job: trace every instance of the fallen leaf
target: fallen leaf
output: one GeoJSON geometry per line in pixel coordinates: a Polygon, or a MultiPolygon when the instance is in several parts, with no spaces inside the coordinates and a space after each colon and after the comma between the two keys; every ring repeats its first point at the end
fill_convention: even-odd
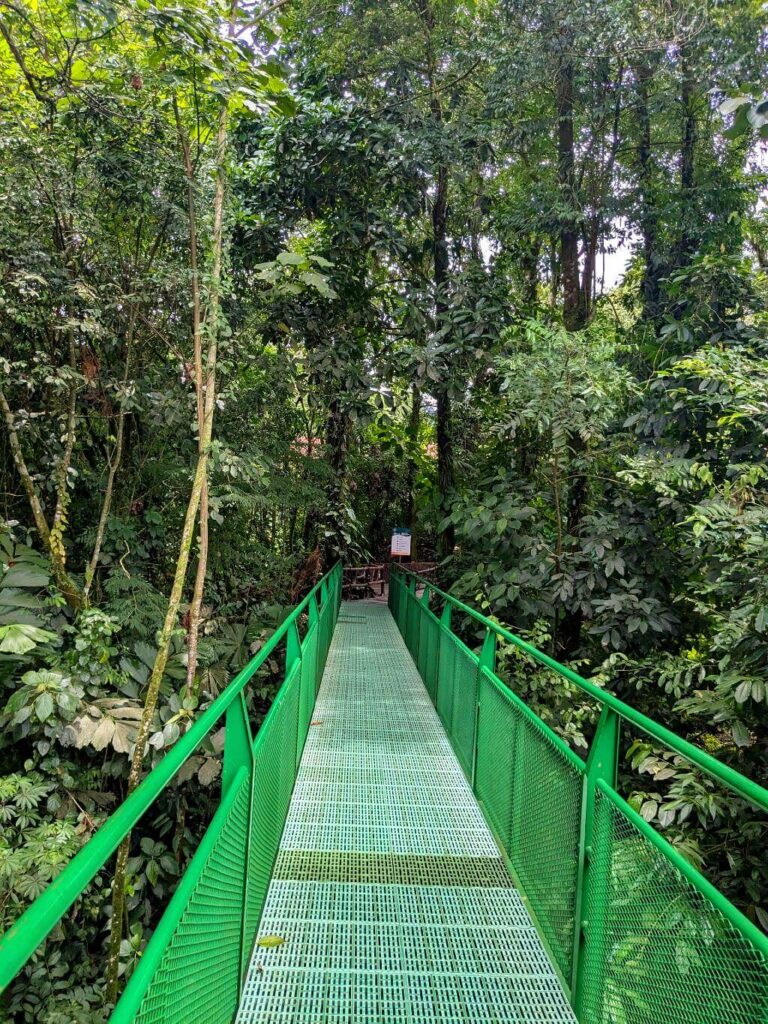
{"type": "Polygon", "coordinates": [[[310,725],[315,726],[323,724],[322,720],[312,720],[310,724],[310,725]]]}
{"type": "Polygon", "coordinates": [[[279,936],[273,935],[269,935],[258,939],[256,945],[263,948],[274,948],[284,944],[285,939],[279,936]]]}

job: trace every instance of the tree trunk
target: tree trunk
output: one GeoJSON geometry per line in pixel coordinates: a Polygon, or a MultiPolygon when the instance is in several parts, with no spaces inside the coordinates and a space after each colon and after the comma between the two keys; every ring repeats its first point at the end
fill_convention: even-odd
{"type": "Polygon", "coordinates": [[[560,232],[560,272],[563,288],[563,321],[567,331],[581,330],[587,322],[579,276],[579,230],[576,204],[575,150],[573,114],[573,88],[574,70],[568,54],[569,42],[561,29],[562,54],[558,61],[556,85],[558,179],[561,202],[568,212],[564,215],[560,232]]]}
{"type": "MultiPolygon", "coordinates": [[[[205,413],[205,384],[203,378],[202,345],[202,308],[200,290],[197,219],[195,202],[194,173],[189,140],[183,128],[178,108],[174,103],[177,130],[187,187],[187,210],[192,301],[192,331],[198,434],[198,451],[202,454],[205,413]]],[[[189,612],[189,620],[187,640],[187,659],[186,692],[188,697],[194,696],[200,621],[205,585],[209,544],[209,532],[208,481],[206,472],[201,490],[199,512],[199,544],[197,570],[189,612]]]]}
{"type": "MultiPolygon", "coordinates": [[[[573,115],[574,101],[574,69],[569,56],[571,42],[565,30],[560,29],[561,55],[558,62],[556,82],[558,177],[562,203],[568,211],[562,224],[560,236],[560,258],[563,287],[563,320],[566,330],[570,332],[581,330],[586,324],[587,316],[579,271],[579,230],[576,201],[575,148],[573,115]]],[[[578,531],[585,495],[585,478],[576,465],[582,457],[585,447],[583,439],[578,431],[569,431],[569,484],[566,513],[566,532],[572,539],[578,531]]],[[[565,612],[556,632],[556,644],[562,644],[564,640],[568,646],[560,648],[562,653],[570,652],[577,646],[581,628],[581,612],[565,612]]]]}
{"type": "MultiPolygon", "coordinates": [[[[109,462],[108,476],[91,556],[85,571],[84,600],[88,603],[93,580],[97,569],[107,523],[111,509],[115,479],[122,459],[126,413],[124,402],[121,402],[119,413],[115,446],[109,462]]],[[[126,334],[126,346],[123,379],[123,389],[127,387],[130,374],[136,315],[136,304],[131,304],[126,334]]]]}
{"type": "Polygon", "coordinates": [[[411,560],[416,561],[417,537],[417,526],[415,485],[417,470],[417,463],[416,452],[419,439],[421,412],[421,391],[415,382],[412,386],[412,398],[407,435],[410,450],[409,451],[406,475],[406,520],[411,531],[411,560]]]}
{"type": "MultiPolygon", "coordinates": [[[[350,425],[350,418],[339,399],[334,398],[330,404],[326,427],[326,446],[329,464],[333,473],[328,492],[328,504],[335,527],[339,527],[343,520],[343,510],[346,492],[346,475],[347,451],[350,425]]],[[[322,538],[321,546],[324,564],[330,566],[346,547],[341,535],[322,538]]]]}
{"type": "Polygon", "coordinates": [[[680,53],[680,64],[682,77],[680,99],[682,111],[680,154],[680,182],[682,230],[677,247],[676,262],[677,267],[684,267],[688,265],[697,247],[697,239],[691,231],[691,220],[694,215],[693,205],[695,200],[695,153],[697,141],[696,94],[696,83],[687,46],[682,46],[680,53]]]}
{"type": "MultiPolygon", "coordinates": [[[[446,295],[449,273],[447,237],[448,171],[444,165],[438,169],[436,193],[432,214],[433,232],[433,254],[436,324],[439,328],[443,326],[448,307],[446,295]]],[[[444,518],[449,512],[448,496],[454,486],[454,470],[452,416],[452,404],[450,394],[450,385],[447,366],[436,389],[436,433],[438,468],[437,478],[440,501],[440,513],[444,518]]],[[[439,552],[442,557],[452,554],[455,544],[455,532],[453,524],[449,523],[439,530],[439,552]]]]}
{"type": "MultiPolygon", "coordinates": [[[[448,310],[447,291],[449,276],[449,262],[447,240],[447,224],[449,169],[441,160],[437,168],[435,179],[435,195],[432,210],[433,283],[435,294],[435,327],[438,331],[446,326],[446,314],[448,310]]],[[[436,401],[436,432],[438,467],[437,477],[441,516],[445,518],[449,513],[448,496],[454,485],[452,418],[452,406],[450,394],[449,365],[446,364],[434,390],[436,401]]],[[[437,62],[433,48],[433,37],[435,29],[435,14],[431,0],[418,0],[418,10],[425,26],[427,76],[429,85],[431,117],[437,132],[443,127],[443,113],[437,83],[437,62]]],[[[439,530],[438,545],[440,556],[445,557],[452,553],[455,545],[455,530],[451,523],[439,530]]]]}
{"type": "Polygon", "coordinates": [[[592,313],[596,273],[596,262],[600,231],[599,218],[596,216],[591,218],[584,234],[584,261],[581,279],[581,291],[580,302],[585,324],[589,321],[592,313]]]}
{"type": "Polygon", "coordinates": [[[195,581],[189,612],[189,623],[187,641],[187,660],[186,691],[188,698],[197,694],[196,673],[198,654],[200,624],[204,595],[209,547],[209,519],[207,472],[202,485],[199,510],[198,549],[198,557],[195,581]]]}
{"type": "Polygon", "coordinates": [[[82,591],[67,573],[65,562],[61,556],[63,550],[60,535],[57,542],[50,530],[43,507],[36,490],[26,462],[15,425],[14,417],[4,393],[0,387],[0,406],[7,429],[12,457],[28,500],[37,531],[50,556],[52,576],[70,608],[80,610],[84,604],[82,591]]]}
{"type": "MultiPolygon", "coordinates": [[[[185,517],[171,592],[135,742],[128,780],[127,794],[131,795],[141,780],[145,751],[169,654],[170,642],[177,620],[189,563],[195,524],[206,479],[215,407],[215,380],[217,359],[224,236],[223,232],[224,206],[227,179],[226,158],[228,131],[228,104],[226,100],[222,106],[217,130],[212,267],[208,289],[208,306],[209,340],[206,366],[203,427],[196,468],[185,517]]],[[[125,905],[126,868],[130,850],[130,832],[118,848],[112,892],[112,915],[106,972],[106,1000],[112,1003],[116,1001],[118,990],[119,951],[122,934],[125,905]]]]}
{"type": "Polygon", "coordinates": [[[640,227],[643,243],[644,272],[642,285],[643,317],[646,321],[654,321],[660,313],[660,281],[663,274],[657,240],[657,217],[653,187],[654,169],[652,153],[651,119],[649,109],[649,88],[652,72],[648,64],[640,64],[635,69],[637,98],[636,107],[639,135],[638,153],[640,188],[640,227]]]}
{"type": "Polygon", "coordinates": [[[523,298],[523,304],[527,315],[534,316],[538,303],[539,267],[539,262],[541,250],[541,242],[536,236],[532,236],[524,242],[523,250],[521,258],[521,267],[524,275],[523,298]]]}

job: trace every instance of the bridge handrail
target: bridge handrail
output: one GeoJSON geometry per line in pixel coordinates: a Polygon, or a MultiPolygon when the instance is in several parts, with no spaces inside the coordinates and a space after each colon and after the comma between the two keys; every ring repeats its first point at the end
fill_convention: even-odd
{"type": "Polygon", "coordinates": [[[240,695],[254,675],[296,625],[298,620],[320,596],[326,601],[342,570],[340,561],[324,576],[291,612],[254,656],[146,777],[136,789],[102,825],[45,890],[0,938],[0,993],[5,989],[104,865],[120,844],[240,695]]]}
{"type": "Polygon", "coordinates": [[[613,694],[597,685],[538,649],[495,621],[441,589],[419,574],[396,565],[394,570],[423,583],[430,591],[449,603],[453,608],[469,616],[500,637],[573,684],[605,707],[609,708],[625,720],[671,749],[740,796],[761,809],[768,811],[768,789],[755,782],[624,702],[613,694]]]}
{"type": "Polygon", "coordinates": [[[397,567],[390,579],[389,605],[434,706],[500,848],[509,872],[525,899],[541,939],[581,1021],[614,1021],[614,1010],[629,1022],[669,1019],[669,998],[694,1001],[685,1021],[763,1021],[768,1010],[768,937],[617,792],[621,721],[625,721],[664,744],[757,807],[768,808],[768,791],[641,713],[414,572],[397,567]],[[585,760],[575,754],[548,724],[531,709],[495,671],[499,637],[574,685],[601,705],[600,717],[585,760]],[[483,645],[473,652],[455,633],[454,612],[464,613],[483,627],[483,645]],[[707,990],[712,1012],[696,1018],[696,1001],[707,990]],[[429,606],[433,595],[444,599],[441,610],[429,606]],[[645,954],[656,959],[650,969],[645,954]]]}

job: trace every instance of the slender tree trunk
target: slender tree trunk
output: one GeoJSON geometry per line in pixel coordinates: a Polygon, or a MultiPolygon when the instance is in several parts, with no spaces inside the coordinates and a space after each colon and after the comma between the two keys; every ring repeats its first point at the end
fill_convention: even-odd
{"type": "Polygon", "coordinates": [[[198,546],[198,557],[194,588],[189,611],[189,624],[187,640],[187,661],[186,690],[187,696],[195,696],[198,688],[195,683],[198,654],[200,625],[204,595],[209,547],[209,521],[208,482],[206,477],[203,482],[199,511],[198,546]]]}
{"type": "MultiPolygon", "coordinates": [[[[176,123],[187,186],[187,206],[193,319],[192,330],[199,454],[202,452],[205,411],[205,386],[203,378],[202,334],[202,314],[200,290],[197,221],[194,184],[194,171],[189,140],[183,129],[178,108],[175,104],[176,123]]],[[[199,513],[197,569],[190,608],[187,642],[187,661],[186,690],[187,696],[194,696],[198,648],[200,619],[204,594],[209,544],[208,478],[206,473],[201,491],[199,513]]]]}
{"type": "Polygon", "coordinates": [[[589,222],[587,229],[584,234],[584,260],[581,281],[580,309],[582,310],[585,324],[589,321],[592,311],[595,286],[597,254],[600,230],[598,217],[592,217],[589,222]]]}
{"type": "MultiPolygon", "coordinates": [[[[109,464],[108,476],[91,556],[85,571],[84,602],[89,603],[90,592],[100,556],[107,523],[111,509],[115,479],[122,459],[126,413],[124,402],[121,402],[118,418],[115,446],[109,464]]],[[[136,306],[132,303],[126,333],[126,350],[123,377],[123,389],[127,387],[130,374],[136,315],[136,306]]]]}
{"type": "Polygon", "coordinates": [[[680,99],[682,111],[680,154],[680,185],[682,230],[677,248],[676,266],[683,267],[688,265],[697,247],[697,239],[691,231],[691,221],[694,214],[693,205],[695,201],[695,153],[697,141],[697,125],[696,110],[697,90],[688,48],[683,46],[680,53],[680,64],[682,77],[680,99]]]}
{"type": "Polygon", "coordinates": [[[63,542],[63,535],[66,528],[69,503],[68,475],[73,453],[76,434],[76,412],[77,390],[75,379],[77,371],[77,361],[74,329],[70,328],[68,332],[69,367],[71,376],[68,397],[64,452],[56,468],[55,477],[56,502],[51,530],[51,544],[59,547],[59,556],[63,566],[66,561],[66,552],[63,542]]]}
{"type": "MultiPolygon", "coordinates": [[[[145,750],[159,694],[160,686],[169,655],[170,641],[175,628],[185,582],[207,460],[207,452],[199,457],[187,508],[173,583],[166,614],[159,638],[159,644],[146,695],[142,716],[137,733],[128,780],[127,795],[131,794],[141,781],[145,750]]],[[[122,936],[125,901],[126,868],[130,849],[130,832],[118,849],[113,884],[111,930],[106,970],[108,1002],[116,1002],[118,991],[119,948],[122,936]]]]}
{"type": "Polygon", "coordinates": [[[749,243],[754,253],[759,269],[764,272],[768,270],[768,249],[758,237],[749,238],[749,243]]]}
{"type": "Polygon", "coordinates": [[[3,391],[0,387],[0,402],[8,434],[10,448],[13,460],[29,502],[36,528],[45,546],[49,547],[49,529],[45,514],[26,463],[18,434],[16,430],[14,417],[3,391]]]}
{"type": "MultiPolygon", "coordinates": [[[[331,478],[328,493],[328,506],[336,526],[340,525],[343,519],[343,509],[347,486],[347,456],[349,433],[351,423],[349,415],[339,399],[335,398],[330,403],[326,427],[326,446],[328,461],[331,471],[331,478]]],[[[339,535],[324,538],[321,542],[323,564],[329,566],[338,557],[339,551],[344,549],[343,537],[339,535]]]]}
{"type": "Polygon", "coordinates": [[[525,244],[521,260],[521,264],[524,276],[524,284],[523,301],[526,312],[530,315],[534,314],[538,305],[539,263],[541,248],[540,240],[536,236],[532,236],[525,244]]]}
{"type": "MultiPolygon", "coordinates": [[[[561,193],[561,201],[567,210],[560,232],[560,258],[563,287],[563,321],[567,332],[578,331],[586,325],[587,317],[579,275],[579,233],[576,206],[575,143],[574,134],[574,68],[570,58],[571,42],[566,29],[560,29],[560,51],[556,79],[558,180],[561,193]]],[[[568,431],[569,459],[569,485],[566,506],[566,531],[571,538],[577,533],[585,494],[585,479],[578,466],[585,447],[583,439],[578,431],[568,431]]],[[[568,653],[578,644],[581,628],[581,612],[565,612],[556,632],[556,640],[562,653],[568,653]]]]}
{"type": "MultiPolygon", "coordinates": [[[[432,210],[433,283],[435,292],[435,325],[438,330],[444,327],[448,310],[447,291],[449,280],[449,260],[447,238],[449,168],[441,161],[435,175],[435,194],[432,210]]],[[[435,389],[436,407],[436,432],[438,467],[437,479],[441,514],[444,518],[449,513],[448,496],[454,486],[454,459],[452,413],[449,368],[447,364],[435,389]]],[[[431,0],[417,0],[417,8],[425,29],[427,75],[430,94],[430,115],[437,131],[443,128],[443,111],[437,86],[437,60],[434,51],[435,13],[431,0]]],[[[455,530],[451,523],[439,530],[438,543],[439,552],[443,558],[452,553],[455,545],[455,530]]]]}
{"type": "MultiPolygon", "coordinates": [[[[448,169],[443,165],[438,171],[436,193],[432,214],[433,230],[433,248],[436,322],[439,327],[443,325],[448,309],[446,296],[449,274],[447,236],[448,169]]],[[[454,458],[451,388],[446,371],[436,390],[436,433],[438,464],[438,487],[441,503],[442,516],[449,514],[448,496],[454,486],[454,458]]],[[[455,532],[453,524],[448,524],[440,530],[439,542],[440,552],[443,557],[452,553],[455,543],[455,532]]]]}
{"type": "Polygon", "coordinates": [[[289,525],[286,546],[286,554],[290,556],[293,552],[295,540],[295,536],[298,513],[298,509],[294,507],[291,511],[289,519],[289,525]]]}
{"type": "Polygon", "coordinates": [[[417,469],[417,462],[415,453],[419,439],[421,412],[421,391],[415,382],[412,386],[412,400],[408,426],[408,438],[410,449],[408,460],[406,478],[406,519],[411,530],[411,558],[414,562],[417,558],[417,525],[415,485],[417,469]]]}
{"type": "MultiPolygon", "coordinates": [[[[145,751],[169,654],[171,638],[176,625],[189,563],[195,524],[206,479],[215,407],[215,380],[217,357],[223,257],[223,236],[224,205],[227,179],[226,162],[228,127],[228,105],[225,100],[219,118],[216,147],[216,175],[212,247],[213,255],[208,297],[208,349],[205,372],[204,415],[198,458],[184,522],[172,588],[136,738],[128,780],[128,796],[134,791],[141,780],[145,751]]],[[[118,989],[119,948],[122,935],[125,901],[126,868],[130,850],[130,832],[118,848],[112,892],[112,916],[106,973],[107,984],[106,997],[108,1002],[116,1002],[118,989]]]]}
{"type": "Polygon", "coordinates": [[[587,319],[579,277],[579,238],[578,217],[575,207],[576,199],[575,152],[573,111],[574,69],[568,54],[570,44],[563,30],[560,30],[562,50],[558,63],[556,78],[557,145],[558,167],[558,178],[561,202],[568,212],[564,216],[560,232],[560,271],[563,288],[563,319],[566,330],[575,331],[584,327],[587,319]]]}
{"type": "Polygon", "coordinates": [[[83,607],[83,593],[67,573],[65,561],[60,557],[63,545],[59,536],[58,542],[53,536],[48,524],[43,507],[36,490],[25,459],[12,412],[2,389],[0,387],[0,406],[7,429],[12,457],[28,500],[37,531],[50,556],[52,573],[57,586],[62,593],[69,607],[77,611],[83,607]]]}
{"type": "Polygon", "coordinates": [[[642,287],[643,307],[643,318],[647,321],[654,321],[660,313],[660,281],[663,274],[657,240],[657,220],[655,199],[653,191],[654,169],[652,149],[651,120],[649,106],[649,87],[653,72],[648,64],[640,64],[635,68],[636,86],[636,110],[639,133],[638,154],[640,189],[640,229],[642,234],[644,267],[642,287]]]}

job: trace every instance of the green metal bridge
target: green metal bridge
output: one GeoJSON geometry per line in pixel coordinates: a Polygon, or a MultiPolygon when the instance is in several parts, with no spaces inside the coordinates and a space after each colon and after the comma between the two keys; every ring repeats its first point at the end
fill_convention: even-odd
{"type": "Polygon", "coordinates": [[[272,638],[0,941],[0,986],[8,986],[186,761],[225,717],[226,731],[220,805],[110,1019],[115,1024],[301,1024],[584,1022],[588,1024],[768,1024],[768,939],[623,800],[616,787],[621,722],[657,741],[765,812],[768,792],[425,581],[394,570],[387,605],[372,600],[341,604],[341,566],[337,566],[290,615],[272,638]],[[577,756],[496,674],[496,643],[500,639],[581,689],[603,709],[586,761],[577,756]],[[285,657],[285,681],[254,740],[248,718],[245,689],[262,664],[281,651],[285,657]],[[482,641],[473,652],[454,630],[460,617],[482,641]]]}

